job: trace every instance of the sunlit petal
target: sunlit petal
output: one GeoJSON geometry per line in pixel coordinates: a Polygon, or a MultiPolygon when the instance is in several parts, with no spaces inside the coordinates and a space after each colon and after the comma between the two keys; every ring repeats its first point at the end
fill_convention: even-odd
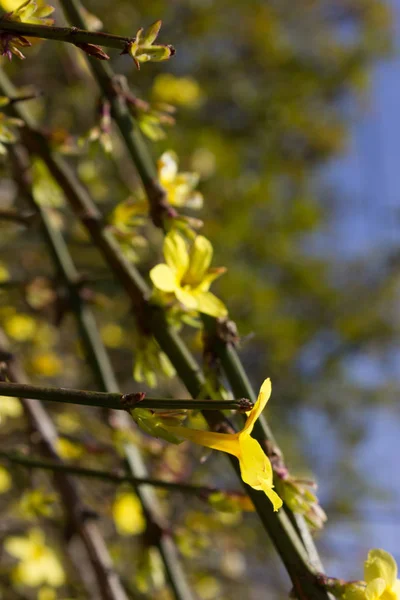
{"type": "Polygon", "coordinates": [[[177,232],[173,230],[165,237],[163,249],[165,259],[167,264],[176,274],[179,281],[181,281],[189,266],[189,256],[184,238],[177,232]]]}
{"type": "Polygon", "coordinates": [[[246,423],[243,430],[248,434],[252,432],[254,425],[256,421],[259,417],[264,409],[270,397],[271,393],[271,382],[269,378],[264,381],[262,385],[256,402],[253,408],[248,415],[246,423]]]}
{"type": "Polygon", "coordinates": [[[382,578],[375,578],[367,584],[365,591],[366,600],[378,600],[382,595],[385,590],[386,586],[385,580],[382,578]]]}
{"type": "Polygon", "coordinates": [[[175,292],[176,298],[187,308],[191,310],[198,310],[198,301],[197,297],[190,288],[187,290],[180,287],[176,287],[175,292]]]}
{"type": "Polygon", "coordinates": [[[387,552],[381,549],[372,549],[369,553],[364,566],[365,579],[367,583],[371,582],[377,578],[381,578],[385,581],[386,587],[391,588],[395,583],[397,576],[397,564],[393,557],[387,552]]]}
{"type": "Polygon", "coordinates": [[[221,300],[214,295],[210,292],[202,292],[195,295],[197,302],[197,308],[199,312],[218,318],[224,318],[227,314],[227,309],[221,300]]]}
{"type": "Polygon", "coordinates": [[[162,291],[172,293],[170,292],[174,292],[177,286],[176,276],[174,272],[168,265],[164,264],[157,264],[150,272],[150,278],[156,288],[162,291]]]}
{"type": "Polygon", "coordinates": [[[189,259],[189,267],[185,276],[185,282],[194,286],[201,282],[210,266],[213,254],[213,249],[209,240],[203,236],[197,235],[195,239],[190,251],[189,259]]]}
{"type": "Polygon", "coordinates": [[[214,432],[197,430],[178,426],[169,426],[168,430],[177,436],[191,441],[202,446],[228,453],[238,457],[240,451],[239,449],[238,434],[226,434],[214,432]]]}

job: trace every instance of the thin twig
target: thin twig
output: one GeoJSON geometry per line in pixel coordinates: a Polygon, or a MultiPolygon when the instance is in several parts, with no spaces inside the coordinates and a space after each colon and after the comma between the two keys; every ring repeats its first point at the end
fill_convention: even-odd
{"type": "Polygon", "coordinates": [[[75,389],[25,385],[7,382],[0,382],[0,395],[15,397],[28,397],[39,400],[60,403],[65,403],[118,410],[128,410],[136,408],[171,410],[225,410],[250,411],[253,405],[247,399],[235,400],[224,400],[220,401],[208,399],[201,400],[193,399],[153,398],[145,398],[141,392],[129,394],[99,392],[75,389]]]}
{"type": "Polygon", "coordinates": [[[119,36],[103,32],[94,32],[74,27],[60,27],[43,25],[20,22],[0,18],[0,31],[6,31],[9,33],[14,33],[22,36],[52,40],[74,44],[87,44],[100,45],[106,47],[118,49],[123,51],[134,38],[134,37],[119,36]]]}
{"type": "Polygon", "coordinates": [[[31,469],[40,469],[61,472],[71,475],[92,478],[115,483],[131,483],[135,485],[146,485],[175,492],[179,492],[187,494],[192,494],[201,497],[207,497],[211,494],[220,492],[237,496],[244,496],[243,492],[230,490],[222,490],[218,488],[210,486],[199,486],[182,482],[174,482],[161,480],[148,477],[135,477],[131,475],[106,471],[90,468],[79,467],[75,465],[61,464],[61,463],[28,457],[21,453],[0,451],[0,459],[31,469]]]}

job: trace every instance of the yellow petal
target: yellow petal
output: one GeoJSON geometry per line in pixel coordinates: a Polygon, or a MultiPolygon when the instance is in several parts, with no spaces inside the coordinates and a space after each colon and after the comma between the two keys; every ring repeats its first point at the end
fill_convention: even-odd
{"type": "Polygon", "coordinates": [[[382,579],[386,582],[386,587],[390,588],[394,585],[397,578],[397,564],[393,557],[387,552],[381,549],[372,549],[368,554],[367,560],[365,561],[364,568],[365,579],[368,584],[378,577],[382,579]]]}
{"type": "Polygon", "coordinates": [[[346,586],[346,590],[344,596],[343,595],[344,600],[366,600],[365,593],[365,587],[363,587],[359,584],[352,584],[346,586]]]}
{"type": "Polygon", "coordinates": [[[391,590],[394,596],[395,600],[400,600],[400,579],[397,579],[392,588],[392,590],[391,590]]]}
{"type": "Polygon", "coordinates": [[[366,600],[378,600],[382,595],[385,590],[386,586],[385,580],[382,578],[375,578],[367,584],[365,591],[365,596],[366,600]]]}
{"type": "Polygon", "coordinates": [[[256,402],[253,408],[248,415],[246,423],[242,431],[245,432],[249,435],[252,431],[255,423],[261,414],[265,407],[270,397],[271,393],[271,382],[268,377],[263,383],[260,389],[258,397],[256,402]]]}
{"type": "Polygon", "coordinates": [[[276,512],[277,511],[282,507],[283,503],[282,499],[280,497],[268,484],[269,483],[265,483],[261,482],[261,488],[265,493],[271,502],[273,506],[273,510],[276,512]]]}
{"type": "Polygon", "coordinates": [[[175,294],[178,300],[187,308],[193,310],[198,310],[198,302],[197,295],[194,294],[193,291],[187,290],[180,287],[176,287],[175,294]]]}
{"type": "Polygon", "coordinates": [[[174,152],[170,151],[166,151],[161,156],[157,163],[159,174],[160,181],[163,186],[174,181],[177,175],[178,171],[177,160],[177,156],[174,152]]]}
{"type": "Polygon", "coordinates": [[[226,316],[228,312],[226,307],[220,299],[210,292],[202,292],[195,295],[197,302],[197,310],[202,313],[218,318],[222,318],[226,316]]]}
{"type": "Polygon", "coordinates": [[[239,435],[240,457],[239,457],[242,479],[252,487],[259,490],[261,485],[261,480],[268,483],[272,488],[273,484],[273,473],[271,464],[261,447],[258,441],[248,435],[241,433],[239,435]]]}
{"type": "Polygon", "coordinates": [[[22,560],[28,558],[32,550],[32,542],[28,538],[20,537],[8,537],[4,543],[4,547],[9,554],[13,556],[22,560]]]}
{"type": "Polygon", "coordinates": [[[282,500],[273,490],[273,473],[271,464],[268,458],[263,451],[260,445],[257,441],[246,434],[239,434],[240,455],[239,458],[242,480],[256,490],[263,490],[271,501],[276,512],[282,505],[282,500]]]}
{"type": "Polygon", "coordinates": [[[226,272],[226,267],[219,267],[217,268],[213,268],[208,271],[204,276],[202,280],[198,285],[196,289],[202,292],[208,291],[213,281],[222,275],[226,272]]]}
{"type": "Polygon", "coordinates": [[[165,237],[163,249],[165,259],[167,264],[176,274],[178,281],[181,281],[189,265],[189,256],[184,238],[177,232],[173,230],[165,237]]]}
{"type": "Polygon", "coordinates": [[[162,291],[172,293],[175,289],[177,284],[176,280],[176,276],[172,269],[168,265],[164,264],[157,264],[150,272],[150,277],[153,283],[156,288],[162,291]]]}
{"type": "Polygon", "coordinates": [[[196,430],[184,427],[176,426],[168,426],[167,430],[175,435],[191,441],[199,445],[231,454],[238,457],[240,452],[238,438],[238,434],[224,434],[215,432],[196,430]]]}
{"type": "Polygon", "coordinates": [[[211,263],[213,252],[212,246],[209,240],[203,236],[197,235],[195,239],[190,251],[189,260],[189,267],[185,276],[185,283],[196,286],[202,281],[211,263]]]}
{"type": "Polygon", "coordinates": [[[65,574],[63,568],[56,555],[49,548],[49,554],[43,559],[42,567],[43,581],[54,587],[62,586],[65,582],[65,574]]]}

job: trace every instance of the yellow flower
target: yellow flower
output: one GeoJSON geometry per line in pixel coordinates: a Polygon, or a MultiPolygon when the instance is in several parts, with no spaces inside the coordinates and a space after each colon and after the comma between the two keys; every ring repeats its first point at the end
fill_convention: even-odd
{"type": "Polygon", "coordinates": [[[187,309],[194,310],[216,317],[223,317],[227,315],[227,310],[224,304],[213,294],[209,290],[211,282],[225,272],[225,268],[209,268],[212,259],[213,251],[211,243],[203,236],[196,236],[189,253],[184,239],[179,233],[173,230],[165,237],[164,246],[164,256],[167,264],[156,265],[150,272],[150,277],[155,287],[162,292],[175,295],[176,299],[187,309]]]}
{"type": "Polygon", "coordinates": [[[101,327],[101,337],[105,345],[110,348],[119,348],[123,344],[124,338],[124,332],[121,326],[115,323],[107,323],[101,327]]]}
{"type": "Polygon", "coordinates": [[[6,468],[0,465],[0,494],[6,493],[11,487],[12,486],[12,482],[11,477],[9,473],[6,469],[6,468]]]}
{"type": "Polygon", "coordinates": [[[45,584],[55,587],[63,585],[65,581],[65,575],[61,564],[54,551],[45,544],[44,536],[42,531],[38,529],[31,529],[28,533],[27,537],[9,537],[5,541],[4,547],[9,554],[15,557],[20,561],[13,571],[13,576],[15,581],[26,585],[34,587],[45,584]]]}
{"type": "Polygon", "coordinates": [[[17,418],[21,416],[23,412],[22,406],[20,402],[17,398],[11,398],[3,396],[0,396],[0,425],[4,424],[8,418],[17,418]]]}
{"type": "Polygon", "coordinates": [[[146,526],[146,523],[141,504],[136,494],[132,492],[119,493],[113,504],[112,511],[113,517],[117,530],[120,535],[137,535],[143,533],[146,526]]]}
{"type": "Polygon", "coordinates": [[[162,186],[167,191],[168,201],[172,206],[179,207],[185,206],[194,209],[198,209],[202,207],[203,201],[203,197],[201,193],[193,190],[198,185],[199,177],[197,173],[186,172],[178,173],[178,159],[176,154],[171,151],[165,151],[157,162],[159,179],[162,186]]]}
{"type": "Polygon", "coordinates": [[[243,481],[257,490],[263,490],[271,501],[276,512],[282,505],[282,500],[273,490],[273,473],[271,463],[258,442],[250,435],[256,421],[265,407],[271,394],[271,382],[268,378],[262,385],[256,402],[252,410],[248,413],[248,417],[244,427],[240,432],[233,434],[227,434],[189,429],[190,428],[170,426],[168,430],[177,435],[200,445],[232,454],[238,458],[243,481]]]}
{"type": "Polygon", "coordinates": [[[164,73],[157,76],[154,81],[152,92],[157,99],[158,100],[172,104],[177,104],[185,106],[194,106],[198,105],[201,98],[201,90],[198,82],[193,77],[177,77],[169,73],[164,73]]]}
{"type": "Polygon", "coordinates": [[[40,375],[44,377],[54,377],[62,373],[63,369],[63,363],[59,357],[55,353],[46,351],[42,352],[35,353],[30,362],[31,368],[35,374],[40,375]]]}
{"type": "Polygon", "coordinates": [[[6,320],[4,324],[4,328],[7,334],[8,335],[15,340],[20,342],[24,342],[32,339],[36,332],[37,324],[35,320],[31,316],[26,314],[21,313],[19,314],[15,314],[11,316],[6,320]]]}
{"type": "Polygon", "coordinates": [[[72,442],[66,438],[59,437],[56,442],[56,449],[60,456],[64,459],[77,460],[82,456],[83,452],[83,448],[80,444],[72,442]]]}
{"type": "Polygon", "coordinates": [[[55,8],[46,4],[44,0],[29,0],[21,3],[21,0],[1,0],[2,6],[8,10],[13,10],[12,14],[8,18],[15,21],[49,26],[54,23],[54,19],[48,17],[54,12],[55,8]]]}
{"type": "Polygon", "coordinates": [[[163,375],[168,378],[174,377],[176,373],[174,367],[165,353],[161,350],[156,341],[152,336],[140,335],[136,345],[134,360],[133,376],[136,382],[145,382],[149,387],[154,388],[157,384],[157,376],[163,375]]]}
{"type": "Polygon", "coordinates": [[[3,262],[0,261],[0,283],[2,283],[8,281],[10,277],[9,278],[9,273],[7,268],[6,267],[3,262]]]}
{"type": "Polygon", "coordinates": [[[393,557],[387,552],[381,549],[374,549],[369,552],[364,565],[364,574],[366,583],[365,594],[367,600],[400,600],[400,581],[397,577],[397,564],[393,557]]]}
{"type": "Polygon", "coordinates": [[[344,600],[400,600],[400,579],[397,579],[397,564],[393,557],[387,552],[381,549],[372,549],[368,554],[367,559],[364,564],[364,574],[365,582],[360,582],[352,583],[346,586],[343,596],[344,600]]]}

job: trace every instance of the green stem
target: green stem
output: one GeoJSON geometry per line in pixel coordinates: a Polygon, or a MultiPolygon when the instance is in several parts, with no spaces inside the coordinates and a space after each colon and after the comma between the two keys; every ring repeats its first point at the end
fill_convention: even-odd
{"type": "Polygon", "coordinates": [[[175,482],[165,481],[148,477],[135,477],[131,475],[115,473],[89,468],[79,467],[75,465],[70,465],[37,459],[28,457],[20,453],[11,453],[0,451],[0,458],[11,463],[20,465],[27,468],[38,469],[61,472],[72,475],[97,479],[120,484],[125,483],[130,483],[136,486],[145,484],[150,486],[175,492],[207,497],[211,494],[219,492],[228,494],[240,495],[240,492],[229,490],[223,490],[209,486],[198,486],[182,482],[175,482]]]}
{"type": "Polygon", "coordinates": [[[100,45],[106,47],[124,50],[128,43],[132,41],[132,37],[119,36],[103,32],[94,32],[74,27],[60,27],[43,25],[20,22],[0,18],[0,33],[4,31],[27,37],[39,38],[64,42],[76,45],[81,44],[87,44],[100,45]]]}
{"type": "Polygon", "coordinates": [[[205,399],[191,399],[185,400],[166,398],[141,398],[141,393],[124,394],[118,393],[99,392],[84,390],[47,387],[5,382],[0,382],[0,395],[22,398],[28,398],[59,403],[66,403],[117,410],[128,410],[136,408],[170,410],[235,410],[246,411],[251,410],[252,404],[245,399],[241,400],[225,400],[221,401],[205,399]]]}

